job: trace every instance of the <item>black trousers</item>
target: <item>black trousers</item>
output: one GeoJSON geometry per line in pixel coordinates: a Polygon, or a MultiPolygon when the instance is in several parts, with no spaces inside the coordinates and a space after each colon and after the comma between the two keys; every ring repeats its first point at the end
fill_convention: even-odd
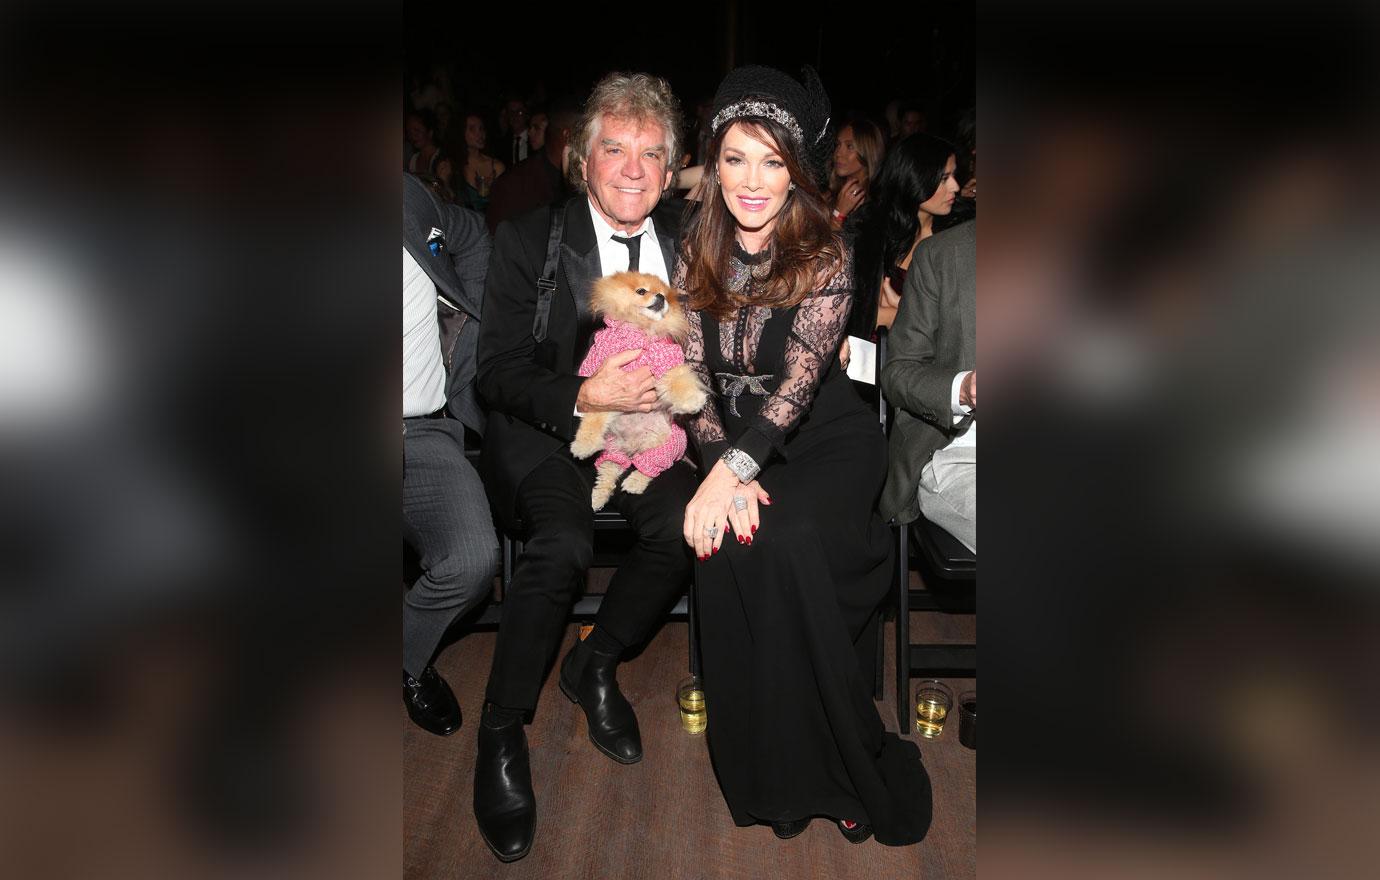
{"type": "MultiPolygon", "coordinates": [[[[503,603],[503,611],[486,698],[499,706],[533,712],[544,676],[560,641],[570,606],[593,558],[593,522],[591,495],[595,474],[591,462],[576,462],[564,448],[541,463],[523,482],[518,493],[518,511],[526,531],[525,545],[503,603]]],[[[691,468],[682,461],[654,479],[642,496],[617,491],[609,503],[628,519],[637,535],[636,545],[612,578],[594,625],[629,648],[645,640],[686,588],[690,570],[690,552],[682,537],[684,511],[698,483],[691,468]]]]}

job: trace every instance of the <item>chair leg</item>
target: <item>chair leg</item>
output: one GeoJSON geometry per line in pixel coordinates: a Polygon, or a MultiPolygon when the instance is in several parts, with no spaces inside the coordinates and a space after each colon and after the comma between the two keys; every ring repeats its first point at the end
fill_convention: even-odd
{"type": "Polygon", "coordinates": [[[909,646],[909,584],[908,525],[902,523],[899,527],[896,597],[895,657],[896,677],[896,710],[900,735],[910,732],[909,683],[910,679],[909,646]]]}
{"type": "Polygon", "coordinates": [[[502,602],[511,583],[513,575],[514,559],[515,559],[512,539],[505,533],[501,533],[501,577],[500,584],[495,598],[497,602],[502,602]]]}
{"type": "Polygon", "coordinates": [[[696,578],[692,569],[687,601],[687,613],[689,652],[689,668],[690,674],[697,676],[701,675],[701,664],[697,618],[697,601],[696,578]]]}

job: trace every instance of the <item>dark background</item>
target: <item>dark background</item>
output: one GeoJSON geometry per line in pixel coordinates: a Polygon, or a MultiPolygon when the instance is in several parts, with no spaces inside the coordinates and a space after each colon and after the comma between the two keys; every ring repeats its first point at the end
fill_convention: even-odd
{"type": "Polygon", "coordinates": [[[405,4],[405,57],[408,74],[423,72],[438,63],[451,66],[460,103],[485,111],[508,88],[527,96],[541,83],[550,94],[573,93],[582,96],[602,74],[615,70],[645,71],[667,78],[690,115],[697,100],[711,98],[719,81],[733,66],[764,63],[797,75],[802,64],[814,65],[831,97],[836,121],[848,109],[880,114],[888,99],[918,98],[931,120],[931,130],[947,130],[953,118],[974,103],[976,74],[976,6],[967,0],[942,0],[891,6],[831,3],[759,4],[731,2],[678,13],[671,9],[631,10],[536,20],[525,33],[510,20],[511,7],[505,4],[463,8],[451,14],[416,2],[405,4]]]}

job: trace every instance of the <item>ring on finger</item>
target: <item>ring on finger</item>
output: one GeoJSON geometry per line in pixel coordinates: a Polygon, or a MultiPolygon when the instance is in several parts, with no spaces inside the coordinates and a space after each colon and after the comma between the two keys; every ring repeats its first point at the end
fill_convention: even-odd
{"type": "Polygon", "coordinates": [[[745,496],[733,496],[733,505],[735,509],[740,512],[745,511],[749,505],[745,496]]]}
{"type": "Polygon", "coordinates": [[[718,530],[716,524],[710,524],[704,528],[704,534],[711,539],[717,535],[718,530]]]}

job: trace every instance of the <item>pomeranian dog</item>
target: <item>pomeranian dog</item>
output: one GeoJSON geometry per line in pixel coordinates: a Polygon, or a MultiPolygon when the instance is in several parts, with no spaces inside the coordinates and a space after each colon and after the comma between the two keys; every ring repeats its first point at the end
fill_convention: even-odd
{"type": "Polygon", "coordinates": [[[708,393],[696,374],[685,364],[682,346],[689,327],[682,303],[682,294],[654,275],[624,271],[601,279],[593,287],[590,303],[593,314],[603,317],[605,326],[594,334],[592,345],[577,373],[591,377],[610,357],[626,351],[640,349],[640,356],[622,368],[628,373],[646,366],[657,379],[658,404],[650,413],[598,412],[584,414],[571,447],[573,455],[581,460],[599,452],[595,464],[597,475],[592,494],[592,507],[597,511],[607,503],[625,470],[634,469],[622,482],[622,490],[631,494],[644,493],[651,480],[677,462],[686,450],[686,434],[674,416],[698,413],[708,401],[708,393]]]}

